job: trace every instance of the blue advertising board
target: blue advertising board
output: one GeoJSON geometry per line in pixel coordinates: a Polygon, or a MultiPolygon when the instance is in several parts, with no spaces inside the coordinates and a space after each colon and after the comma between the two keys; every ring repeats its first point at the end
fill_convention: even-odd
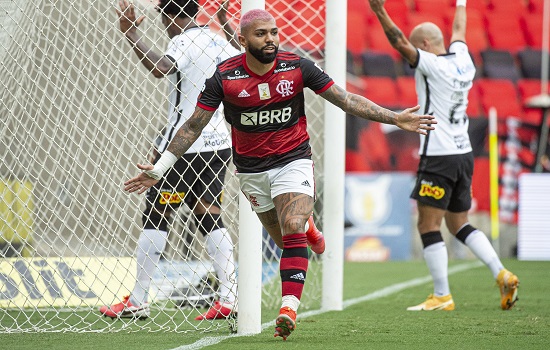
{"type": "Polygon", "coordinates": [[[410,259],[412,250],[411,237],[412,228],[411,217],[413,203],[409,197],[414,184],[415,177],[409,173],[369,173],[365,174],[347,174],[345,182],[345,206],[344,213],[346,225],[344,243],[346,261],[369,261],[406,260],[410,259]]]}

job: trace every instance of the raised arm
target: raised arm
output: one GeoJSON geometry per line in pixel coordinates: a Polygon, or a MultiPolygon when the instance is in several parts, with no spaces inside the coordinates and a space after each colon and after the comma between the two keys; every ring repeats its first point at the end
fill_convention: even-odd
{"type": "Polygon", "coordinates": [[[369,0],[370,6],[373,11],[376,15],[390,43],[410,64],[414,64],[417,60],[418,53],[417,49],[413,46],[397,25],[395,24],[386,11],[384,7],[385,0],[369,0]]]}
{"type": "Polygon", "coordinates": [[[140,194],[144,192],[149,188],[155,185],[162,177],[167,170],[172,167],[181,156],[190,148],[200,135],[205,126],[209,123],[215,111],[208,111],[197,106],[192,116],[180,127],[165,151],[154,166],[149,164],[137,164],[137,167],[143,171],[135,177],[130,179],[124,183],[124,190],[130,192],[137,192],[140,194]]]}
{"type": "Polygon", "coordinates": [[[120,29],[132,46],[133,49],[140,61],[155,77],[160,78],[168,74],[175,72],[176,68],[174,62],[167,57],[154,52],[148,45],[146,45],[137,31],[138,26],[142,23],[146,16],[143,15],[136,19],[135,9],[134,5],[126,0],[119,1],[120,10],[115,8],[119,18],[120,29]]]}
{"type": "Polygon", "coordinates": [[[433,124],[438,124],[433,116],[429,115],[420,115],[414,114],[420,107],[418,106],[406,109],[400,113],[397,113],[382,107],[362,96],[348,92],[335,84],[324,92],[320,94],[323,98],[339,107],[347,113],[366,119],[382,123],[395,125],[404,130],[410,131],[425,135],[427,134],[427,130],[434,130],[433,124]]]}
{"type": "Polygon", "coordinates": [[[467,22],[466,7],[466,0],[457,0],[455,14],[452,28],[451,43],[455,41],[461,41],[466,42],[466,26],[467,22]]]}

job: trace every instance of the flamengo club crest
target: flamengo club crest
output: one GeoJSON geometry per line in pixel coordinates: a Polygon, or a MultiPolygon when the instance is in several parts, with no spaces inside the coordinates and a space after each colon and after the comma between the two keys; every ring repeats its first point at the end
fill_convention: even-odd
{"type": "Polygon", "coordinates": [[[293,94],[293,89],[292,84],[293,86],[293,81],[284,80],[280,80],[279,84],[277,85],[276,90],[282,97],[291,96],[289,95],[293,94]]]}

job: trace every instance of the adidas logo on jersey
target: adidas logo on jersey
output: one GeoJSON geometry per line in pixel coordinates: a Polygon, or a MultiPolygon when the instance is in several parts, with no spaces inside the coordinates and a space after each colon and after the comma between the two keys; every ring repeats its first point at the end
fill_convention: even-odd
{"type": "Polygon", "coordinates": [[[239,94],[238,97],[242,98],[245,97],[250,97],[250,95],[247,91],[243,89],[239,94]]]}
{"type": "Polygon", "coordinates": [[[305,277],[303,273],[301,272],[296,274],[295,274],[291,276],[290,275],[290,279],[300,280],[301,281],[305,281],[305,277]]]}
{"type": "Polygon", "coordinates": [[[307,180],[306,180],[300,184],[303,186],[311,187],[311,186],[307,180]]]}

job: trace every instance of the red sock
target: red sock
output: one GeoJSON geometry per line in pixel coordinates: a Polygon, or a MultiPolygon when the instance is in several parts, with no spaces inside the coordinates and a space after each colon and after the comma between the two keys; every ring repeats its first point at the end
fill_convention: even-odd
{"type": "Polygon", "coordinates": [[[307,241],[305,233],[297,233],[283,236],[283,250],[280,262],[280,272],[282,284],[282,296],[291,295],[295,296],[299,300],[300,300],[304,285],[308,266],[308,260],[307,241]]]}

